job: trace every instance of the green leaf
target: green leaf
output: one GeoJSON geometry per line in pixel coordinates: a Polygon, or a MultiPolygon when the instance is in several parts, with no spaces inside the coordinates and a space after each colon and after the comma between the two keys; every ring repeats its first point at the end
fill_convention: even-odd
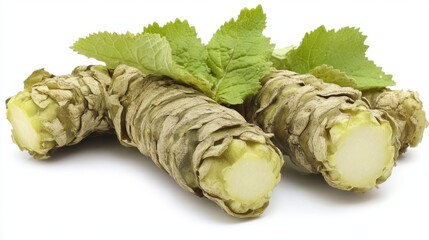
{"type": "Polygon", "coordinates": [[[114,68],[120,64],[125,64],[140,69],[143,73],[150,74],[165,75],[195,87],[207,95],[211,97],[211,85],[209,81],[200,79],[182,66],[177,64],[174,60],[171,47],[167,39],[157,34],[134,34],[128,33],[124,34],[120,34],[104,32],[100,32],[78,40],[71,48],[81,54],[105,62],[109,68],[114,68]]]}
{"type": "Polygon", "coordinates": [[[94,33],[85,38],[81,38],[73,44],[72,49],[80,54],[105,62],[108,67],[113,68],[120,64],[125,64],[136,67],[145,73],[152,73],[157,70],[160,74],[170,73],[173,62],[171,55],[171,49],[167,40],[156,34],[135,35],[130,33],[122,34],[104,32],[94,33]]]}
{"type": "Polygon", "coordinates": [[[287,69],[300,73],[317,72],[322,79],[327,82],[334,82],[343,86],[353,86],[360,90],[390,86],[395,84],[391,75],[385,74],[380,67],[376,66],[373,61],[368,60],[365,53],[368,48],[364,43],[366,37],[356,28],[345,27],[337,31],[331,30],[327,31],[323,25],[312,32],[306,34],[301,43],[298,47],[286,53],[285,65],[287,69]],[[345,80],[339,82],[338,73],[342,73],[348,77],[341,77],[345,80]],[[330,68],[320,66],[325,64],[330,68]],[[325,73],[321,74],[322,68],[325,73]],[[330,73],[326,73],[328,69],[330,73]],[[336,71],[336,74],[332,73],[336,71]]]}
{"type": "Polygon", "coordinates": [[[206,47],[197,36],[195,28],[190,26],[187,21],[176,20],[163,26],[155,23],[146,27],[141,34],[120,34],[104,32],[89,35],[88,37],[79,39],[71,48],[81,54],[105,62],[108,67],[113,68],[120,64],[125,64],[139,69],[144,73],[149,74],[166,75],[182,83],[192,86],[220,103],[231,104],[238,104],[243,102],[245,98],[256,93],[261,88],[260,79],[269,72],[271,64],[270,59],[273,47],[270,43],[270,39],[263,36],[266,18],[261,6],[250,10],[246,9],[242,10],[237,20],[233,19],[223,25],[214,35],[206,47]]]}
{"type": "Polygon", "coordinates": [[[234,104],[239,104],[243,102],[245,98],[257,92],[261,88],[260,79],[269,72],[272,63],[269,61],[272,53],[273,47],[270,43],[270,39],[266,37],[262,34],[266,24],[266,17],[261,6],[250,10],[246,9],[242,10],[237,20],[232,19],[224,24],[213,36],[208,45],[208,65],[216,78],[215,88],[213,89],[215,100],[221,103],[234,104]]]}
{"type": "Polygon", "coordinates": [[[188,22],[177,19],[173,22],[170,22],[161,27],[157,22],[144,28],[144,33],[158,34],[166,38],[171,46],[173,59],[176,64],[181,66],[199,79],[207,81],[213,81],[209,68],[207,65],[208,52],[206,47],[197,36],[195,28],[190,26],[188,22]]]}

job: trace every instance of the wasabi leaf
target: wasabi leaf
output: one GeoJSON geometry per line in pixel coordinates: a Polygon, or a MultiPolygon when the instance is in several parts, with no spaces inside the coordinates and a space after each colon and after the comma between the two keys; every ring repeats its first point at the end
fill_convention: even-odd
{"type": "Polygon", "coordinates": [[[242,10],[237,20],[232,19],[224,24],[213,36],[208,45],[208,64],[217,80],[215,84],[214,92],[215,100],[222,103],[239,104],[243,102],[245,98],[256,93],[261,88],[260,79],[269,72],[272,63],[269,61],[272,53],[273,47],[270,43],[270,39],[262,35],[265,25],[266,17],[261,6],[250,10],[246,9],[242,10]]]}
{"type": "Polygon", "coordinates": [[[156,23],[146,26],[142,33],[136,34],[127,33],[123,34],[100,32],[78,40],[71,48],[79,53],[103,61],[110,68],[114,68],[120,64],[124,64],[137,68],[146,74],[166,75],[184,84],[190,85],[220,103],[229,104],[238,104],[243,102],[245,98],[256,93],[261,88],[260,79],[269,72],[271,65],[270,59],[273,48],[269,38],[263,36],[262,31],[264,30],[266,17],[261,6],[251,9],[242,10],[237,20],[233,19],[226,23],[216,32],[206,47],[198,37],[194,27],[190,26],[188,22],[177,19],[162,26],[156,23]]]}
{"type": "Polygon", "coordinates": [[[165,74],[170,73],[173,64],[170,45],[166,39],[157,34],[140,34],[136,35],[130,33],[122,34],[103,32],[92,34],[85,38],[80,38],[71,48],[75,51],[83,55],[105,62],[109,68],[113,68],[122,63],[138,68],[144,73],[152,73],[156,71],[161,74],[165,74]]]}
{"type": "Polygon", "coordinates": [[[208,80],[199,78],[198,74],[194,74],[184,67],[176,63],[172,54],[172,50],[168,40],[158,34],[132,34],[130,33],[122,34],[103,32],[89,35],[88,37],[79,39],[71,48],[81,54],[105,62],[109,68],[114,68],[120,64],[124,64],[137,68],[146,74],[150,74],[165,75],[194,87],[209,96],[211,95],[211,85],[208,80]]]}
{"type": "Polygon", "coordinates": [[[170,22],[161,27],[157,22],[144,28],[144,33],[158,34],[167,39],[172,50],[172,56],[175,63],[181,66],[199,79],[213,81],[209,68],[207,65],[208,52],[205,46],[197,36],[195,28],[190,26],[188,22],[177,19],[173,22],[170,22]]]}
{"type": "Polygon", "coordinates": [[[315,30],[305,35],[301,43],[298,47],[287,52],[285,58],[285,65],[287,69],[300,73],[315,73],[326,82],[333,82],[343,86],[350,86],[362,90],[374,88],[381,88],[394,85],[395,83],[392,79],[392,75],[384,73],[380,67],[366,57],[365,53],[368,48],[364,43],[366,37],[357,28],[345,27],[337,31],[333,30],[327,31],[323,25],[315,30]],[[341,72],[342,77],[338,78],[341,72]]]}

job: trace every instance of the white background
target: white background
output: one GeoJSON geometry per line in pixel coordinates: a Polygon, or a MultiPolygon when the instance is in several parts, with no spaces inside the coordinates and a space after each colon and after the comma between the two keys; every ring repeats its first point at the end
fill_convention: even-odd
{"type": "MultiPolygon", "coordinates": [[[[226,214],[210,201],[196,197],[180,189],[170,177],[135,150],[120,146],[114,137],[92,138],[76,146],[58,150],[50,161],[36,161],[13,144],[10,137],[10,126],[5,117],[5,106],[1,105],[0,113],[0,239],[8,240],[17,239],[148,239],[173,237],[177,239],[218,239],[223,238],[258,239],[274,237],[282,239],[316,238],[345,239],[387,239],[391,238],[428,239],[429,207],[429,137],[427,131],[423,142],[400,158],[392,176],[380,187],[365,194],[358,194],[331,189],[319,176],[302,176],[287,171],[273,194],[270,206],[260,218],[249,220],[234,219],[226,214]]],[[[368,56],[394,76],[399,88],[418,89],[428,111],[429,104],[428,71],[429,41],[428,32],[429,8],[424,1],[266,1],[127,1],[94,1],[88,0],[58,1],[2,0],[1,4],[0,63],[0,103],[23,88],[22,81],[34,70],[42,67],[57,75],[69,73],[76,65],[96,63],[73,52],[68,47],[78,38],[97,31],[138,32],[143,26],[156,21],[162,24],[177,17],[188,20],[196,28],[204,42],[208,41],[213,33],[224,21],[237,16],[241,8],[262,4],[268,17],[267,34],[278,47],[298,44],[303,34],[323,24],[328,28],[358,26],[367,36],[368,56]]]]}

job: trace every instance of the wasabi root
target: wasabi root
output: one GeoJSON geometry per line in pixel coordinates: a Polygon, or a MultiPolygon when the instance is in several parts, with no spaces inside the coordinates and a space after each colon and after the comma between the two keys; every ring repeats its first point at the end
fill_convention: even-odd
{"type": "Polygon", "coordinates": [[[172,79],[162,76],[144,76],[139,70],[120,64],[113,73],[113,81],[107,102],[109,114],[120,142],[124,145],[138,148],[142,154],[150,157],[156,165],[169,173],[182,188],[197,195],[207,197],[216,203],[229,214],[238,217],[254,217],[260,215],[267,206],[272,191],[280,179],[280,172],[283,162],[280,151],[271,143],[269,136],[257,127],[246,122],[240,114],[233,110],[222,106],[197,91],[175,83],[172,79]]]}
{"type": "Polygon", "coordinates": [[[111,79],[107,69],[102,66],[76,67],[72,74],[56,77],[42,69],[34,71],[24,82],[25,89],[7,100],[7,117],[13,127],[12,134],[13,141],[18,145],[21,150],[25,150],[36,159],[44,159],[49,157],[54,149],[68,145],[76,144],[84,138],[94,132],[106,132],[110,130],[110,121],[106,116],[107,111],[104,99],[111,79]]]}
{"type": "Polygon", "coordinates": [[[258,125],[266,132],[274,134],[274,142],[290,159],[289,165],[308,173],[321,173],[328,184],[338,189],[365,192],[385,181],[390,175],[398,153],[399,144],[395,136],[396,129],[391,126],[389,122],[383,118],[383,112],[369,109],[366,103],[361,100],[361,93],[351,88],[344,88],[334,84],[325,83],[311,75],[302,75],[289,71],[273,71],[262,80],[263,86],[259,93],[244,104],[243,110],[247,120],[258,125]]]}
{"type": "Polygon", "coordinates": [[[141,153],[151,158],[157,166],[169,173],[180,186],[191,193],[211,199],[229,214],[241,218],[259,216],[267,206],[273,190],[280,180],[280,172],[283,162],[281,153],[270,140],[270,136],[254,125],[247,123],[241,115],[233,110],[222,106],[195,90],[178,84],[168,77],[145,75],[135,68],[121,65],[114,70],[112,78],[107,69],[99,66],[79,67],[70,75],[55,77],[42,70],[36,71],[26,82],[27,88],[10,99],[7,104],[7,116],[13,127],[12,137],[21,149],[27,150],[34,157],[40,159],[48,158],[53,149],[77,143],[92,132],[109,132],[113,129],[123,145],[137,147],[141,153]],[[33,81],[37,76],[39,81],[33,81]]]}

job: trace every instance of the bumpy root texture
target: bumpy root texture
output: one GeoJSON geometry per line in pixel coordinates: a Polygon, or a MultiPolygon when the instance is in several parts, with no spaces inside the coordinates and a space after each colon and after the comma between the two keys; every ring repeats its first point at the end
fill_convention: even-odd
{"type": "Polygon", "coordinates": [[[35,159],[43,159],[49,157],[53,149],[68,145],[76,144],[93,132],[104,132],[110,129],[109,121],[106,115],[107,111],[104,99],[106,98],[107,89],[111,82],[111,78],[106,68],[102,66],[82,66],[76,68],[71,75],[54,76],[42,69],[34,71],[24,82],[24,90],[7,100],[7,117],[12,126],[12,138],[21,150],[27,150],[35,159]]]}
{"type": "Polygon", "coordinates": [[[113,73],[113,81],[107,102],[110,118],[112,119],[117,136],[123,145],[137,147],[141,153],[151,158],[156,165],[167,172],[184,189],[197,195],[204,196],[210,199],[216,203],[229,214],[238,217],[254,217],[260,215],[267,206],[271,192],[280,179],[280,170],[283,163],[280,151],[271,142],[269,136],[257,127],[246,122],[240,114],[216,103],[211,99],[190,88],[179,85],[167,77],[155,76],[145,76],[135,68],[119,65],[113,73]]]}
{"type": "Polygon", "coordinates": [[[371,107],[371,108],[380,110],[386,112],[390,118],[388,118],[397,128],[399,133],[400,147],[400,154],[406,151],[408,147],[416,147],[421,142],[423,135],[425,129],[428,125],[425,112],[423,109],[423,104],[416,92],[399,90],[382,89],[378,90],[363,91],[363,95],[368,101],[371,107]]]}
{"type": "Polygon", "coordinates": [[[262,80],[263,86],[259,93],[247,101],[241,109],[247,120],[260,126],[265,132],[274,134],[274,142],[291,160],[286,164],[307,173],[321,173],[328,184],[335,188],[360,192],[366,191],[385,181],[390,175],[396,159],[399,146],[398,140],[395,134],[396,128],[383,118],[383,112],[369,109],[366,103],[361,100],[361,93],[355,89],[339,87],[338,85],[325,83],[311,75],[301,75],[288,71],[274,71],[262,80]]]}

